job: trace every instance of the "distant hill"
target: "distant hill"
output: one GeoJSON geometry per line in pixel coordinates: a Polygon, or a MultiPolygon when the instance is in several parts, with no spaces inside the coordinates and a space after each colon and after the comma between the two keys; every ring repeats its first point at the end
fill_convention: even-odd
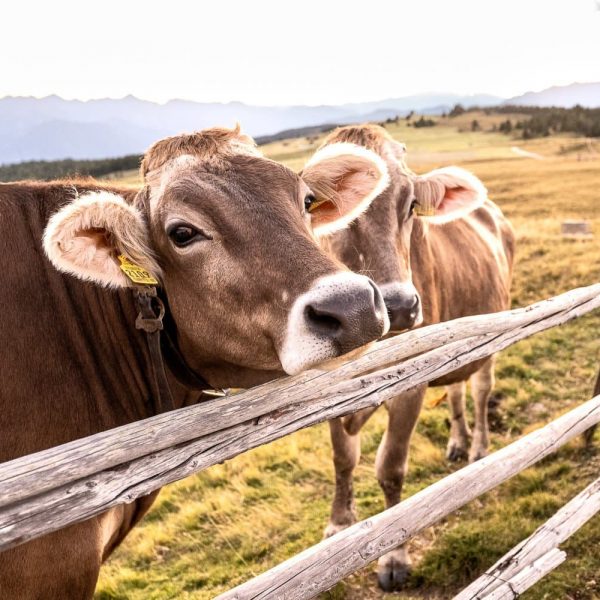
{"type": "Polygon", "coordinates": [[[413,110],[425,113],[441,112],[449,109],[455,104],[489,106],[500,103],[501,98],[485,95],[464,96],[442,93],[431,93],[377,101],[331,106],[294,106],[272,107],[247,105],[239,102],[223,103],[202,103],[180,100],[173,100],[162,105],[130,96],[120,99],[104,99],[87,101],[65,100],[55,95],[39,99],[28,97],[7,97],[0,100],[0,165],[34,160],[93,159],[142,153],[151,143],[165,136],[215,125],[233,126],[237,121],[252,136],[267,136],[285,130],[332,124],[342,124],[402,116],[413,110]]]}
{"type": "Polygon", "coordinates": [[[520,96],[505,100],[503,104],[548,107],[553,106],[566,108],[570,108],[578,104],[584,107],[593,108],[600,107],[600,82],[594,83],[575,83],[564,86],[554,86],[538,92],[528,92],[520,96]]]}

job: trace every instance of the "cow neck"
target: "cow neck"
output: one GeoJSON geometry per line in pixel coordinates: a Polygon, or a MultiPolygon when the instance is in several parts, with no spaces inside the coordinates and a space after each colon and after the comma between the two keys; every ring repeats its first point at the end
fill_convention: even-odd
{"type": "Polygon", "coordinates": [[[155,402],[154,411],[156,415],[176,409],[165,369],[165,362],[175,378],[187,389],[204,392],[211,390],[211,386],[204,378],[189,367],[176,343],[176,328],[173,320],[168,312],[166,299],[161,297],[155,286],[136,286],[134,294],[139,313],[136,319],[136,328],[145,331],[150,356],[155,402]]]}

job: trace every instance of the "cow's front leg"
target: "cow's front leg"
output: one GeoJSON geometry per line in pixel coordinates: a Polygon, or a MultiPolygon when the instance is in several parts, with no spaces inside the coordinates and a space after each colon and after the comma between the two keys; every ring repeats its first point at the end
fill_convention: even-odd
{"type": "Polygon", "coordinates": [[[495,359],[492,355],[484,364],[471,378],[471,394],[473,398],[474,410],[474,420],[473,437],[469,455],[469,462],[473,462],[482,458],[487,455],[489,443],[488,406],[489,398],[494,385],[494,375],[495,359]]]}
{"type": "Polygon", "coordinates": [[[466,382],[460,382],[446,386],[451,415],[451,424],[450,435],[447,447],[446,458],[451,461],[455,461],[468,458],[469,442],[471,437],[471,433],[466,418],[466,382]]]}
{"type": "MultiPolygon", "coordinates": [[[[427,385],[423,385],[406,392],[386,403],[389,414],[389,423],[378,450],[376,460],[376,467],[377,477],[384,494],[386,509],[400,502],[403,482],[407,472],[409,444],[411,436],[417,422],[427,385]]],[[[403,544],[379,559],[377,566],[379,586],[387,592],[401,588],[406,581],[410,572],[411,564],[407,549],[403,544]]]]}
{"type": "Polygon", "coordinates": [[[0,597],[4,600],[85,600],[93,597],[101,563],[104,543],[100,516],[65,528],[6,551],[0,554],[0,597]]]}
{"type": "Polygon", "coordinates": [[[356,522],[356,517],[353,490],[353,472],[360,458],[360,431],[350,436],[345,429],[341,417],[329,422],[333,453],[333,457],[335,472],[335,493],[333,501],[330,520],[324,532],[324,537],[329,537],[356,522]]]}

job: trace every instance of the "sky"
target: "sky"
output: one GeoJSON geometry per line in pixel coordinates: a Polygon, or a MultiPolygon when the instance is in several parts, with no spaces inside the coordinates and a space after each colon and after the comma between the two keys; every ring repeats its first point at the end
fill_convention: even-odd
{"type": "Polygon", "coordinates": [[[130,94],[160,103],[176,98],[203,101],[240,101],[260,105],[331,104],[389,98],[425,92],[487,93],[508,97],[556,85],[600,80],[600,0],[276,0],[119,0],[53,0],[49,2],[20,1],[3,3],[0,43],[0,95],[43,97],[54,93],[68,99],[117,98],[130,94]]]}

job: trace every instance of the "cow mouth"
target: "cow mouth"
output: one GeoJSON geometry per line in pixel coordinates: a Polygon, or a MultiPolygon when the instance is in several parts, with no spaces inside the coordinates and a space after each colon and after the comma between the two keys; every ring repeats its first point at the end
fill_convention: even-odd
{"type": "Polygon", "coordinates": [[[342,366],[347,363],[356,359],[362,356],[372,349],[376,342],[373,341],[354,349],[340,356],[325,360],[315,365],[311,368],[324,371],[332,371],[342,366]]]}

